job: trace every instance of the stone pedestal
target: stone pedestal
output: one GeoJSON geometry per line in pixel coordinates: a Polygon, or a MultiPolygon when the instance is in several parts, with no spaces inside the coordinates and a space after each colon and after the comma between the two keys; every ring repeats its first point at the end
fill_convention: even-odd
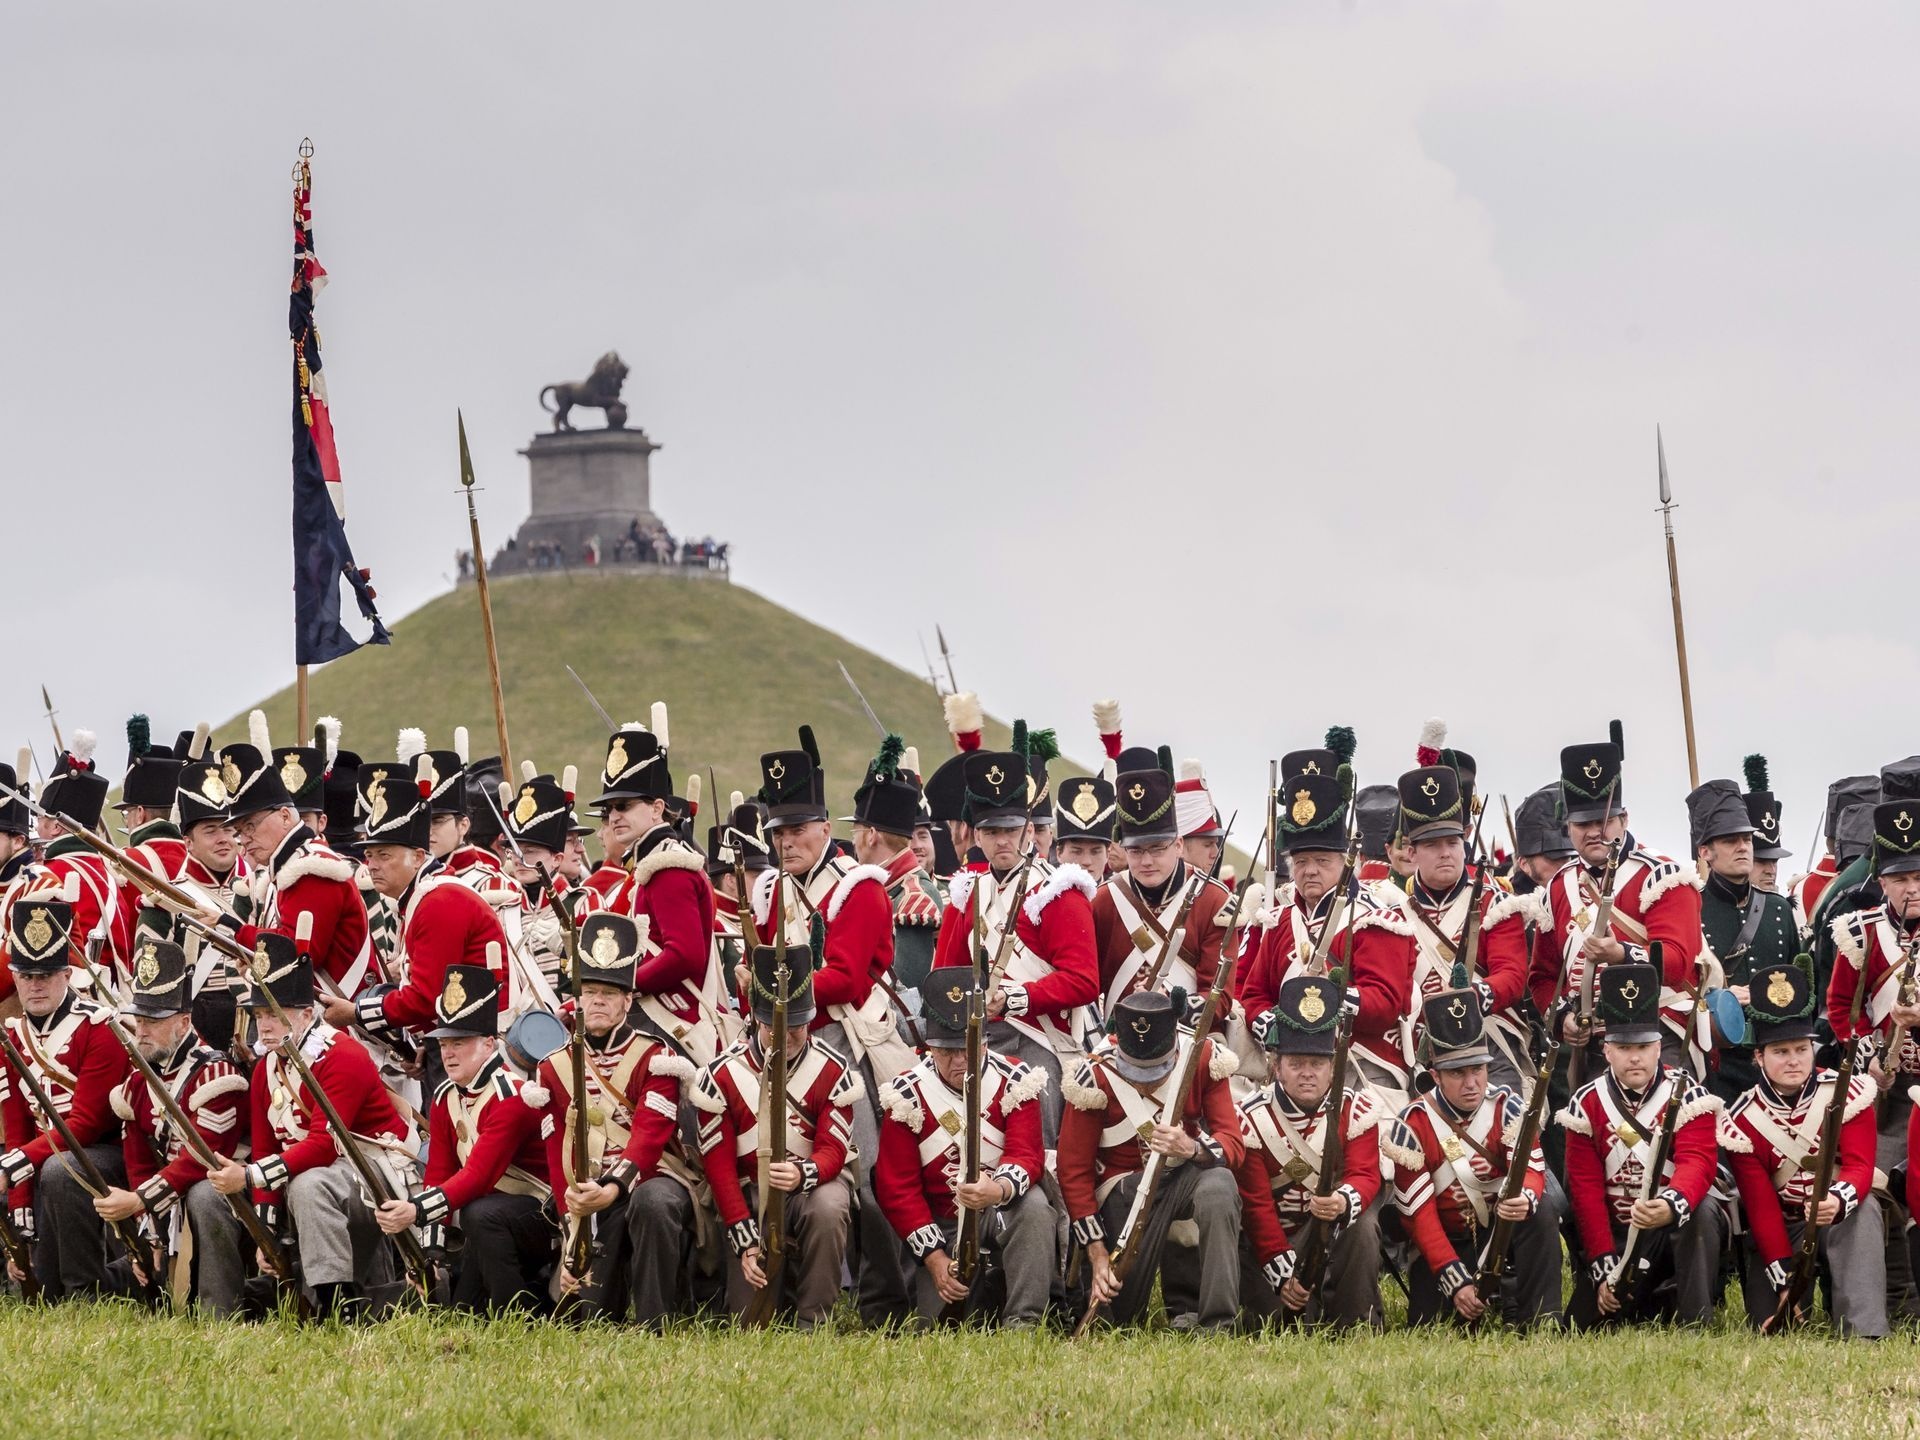
{"type": "Polygon", "coordinates": [[[523,452],[530,465],[531,503],[529,516],[518,532],[514,548],[500,553],[491,563],[504,573],[534,568],[533,553],[542,544],[557,544],[569,563],[578,563],[590,538],[597,536],[606,555],[637,519],[643,530],[657,522],[650,504],[649,456],[659,447],[639,429],[595,429],[538,434],[523,452]]]}

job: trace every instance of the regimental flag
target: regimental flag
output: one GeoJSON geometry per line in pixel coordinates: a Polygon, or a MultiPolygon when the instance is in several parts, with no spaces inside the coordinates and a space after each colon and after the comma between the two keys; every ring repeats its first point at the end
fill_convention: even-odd
{"type": "Polygon", "coordinates": [[[328,277],[315,256],[311,212],[310,141],[303,141],[294,175],[293,226],[295,251],[288,317],[293,356],[292,464],[296,665],[319,664],[350,654],[363,643],[389,644],[390,637],[378,614],[368,572],[356,566],[344,527],[344,495],[322,373],[319,335],[314,323],[314,299],[328,277]],[[367,642],[356,641],[340,624],[340,579],[352,587],[360,612],[373,626],[367,642]]]}

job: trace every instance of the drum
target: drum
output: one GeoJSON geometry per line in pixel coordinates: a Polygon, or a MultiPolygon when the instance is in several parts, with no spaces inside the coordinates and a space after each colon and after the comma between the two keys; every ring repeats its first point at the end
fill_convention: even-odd
{"type": "Polygon", "coordinates": [[[1713,1027],[1721,1042],[1727,1046],[1739,1046],[1747,1043],[1748,1031],[1745,1009],[1730,989],[1720,988],[1707,991],[1705,1004],[1712,1020],[1713,1027]]]}
{"type": "Polygon", "coordinates": [[[536,1009],[525,1012],[512,1022],[505,1036],[506,1052],[511,1063],[527,1077],[536,1077],[541,1062],[566,1047],[571,1037],[568,1027],[554,1015],[546,1011],[536,1009]]]}

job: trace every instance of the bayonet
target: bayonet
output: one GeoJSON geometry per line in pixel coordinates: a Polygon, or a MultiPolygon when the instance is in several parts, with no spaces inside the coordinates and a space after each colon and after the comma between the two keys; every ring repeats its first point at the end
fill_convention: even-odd
{"type": "Polygon", "coordinates": [[[858,700],[868,719],[884,739],[889,732],[876,714],[843,662],[836,661],[843,678],[858,700]]]}
{"type": "Polygon", "coordinates": [[[600,703],[585,682],[569,663],[564,667],[569,675],[579,687],[594,710],[605,725],[610,735],[620,728],[605,708],[600,703]]]}
{"type": "Polygon", "coordinates": [[[47,686],[42,682],[41,688],[45,717],[49,723],[56,742],[56,757],[65,751],[65,747],[56,718],[57,713],[52,704],[47,686]]]}

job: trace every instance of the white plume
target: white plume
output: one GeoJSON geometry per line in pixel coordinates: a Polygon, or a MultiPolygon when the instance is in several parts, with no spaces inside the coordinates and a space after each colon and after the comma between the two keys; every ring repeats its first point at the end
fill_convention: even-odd
{"type": "Polygon", "coordinates": [[[561,787],[568,797],[570,802],[577,792],[577,783],[578,773],[576,765],[568,764],[563,769],[561,780],[561,787]]]}
{"type": "Polygon", "coordinates": [[[975,692],[956,692],[946,695],[943,702],[943,710],[949,731],[956,735],[979,732],[983,729],[984,713],[975,692]]]}
{"type": "Polygon", "coordinates": [[[249,742],[265,757],[270,756],[272,747],[267,721],[263,711],[255,708],[249,713],[248,720],[249,742]]]}
{"type": "Polygon", "coordinates": [[[901,764],[903,769],[917,776],[920,774],[919,752],[915,746],[909,746],[904,749],[901,764]]]}
{"type": "Polygon", "coordinates": [[[396,747],[396,759],[403,764],[410,762],[423,753],[426,747],[426,738],[424,730],[414,727],[406,727],[399,730],[396,747]]]}
{"type": "Polygon", "coordinates": [[[324,738],[323,750],[326,769],[331,770],[338,754],[343,723],[335,716],[322,716],[317,722],[324,738]]]}
{"type": "Polygon", "coordinates": [[[1431,717],[1424,722],[1417,742],[1419,747],[1440,750],[1445,748],[1448,731],[1447,722],[1441,717],[1431,717]]]}
{"type": "Polygon", "coordinates": [[[1104,735],[1119,733],[1122,727],[1121,711],[1118,701],[1114,699],[1103,699],[1093,702],[1092,711],[1093,719],[1099,733],[1104,735]]]}
{"type": "Polygon", "coordinates": [[[92,758],[97,747],[97,737],[94,731],[78,728],[74,733],[72,745],[69,752],[76,761],[84,763],[92,758]]]}
{"type": "Polygon", "coordinates": [[[196,725],[189,747],[188,759],[197,761],[205,756],[211,727],[203,720],[196,725]]]}
{"type": "Polygon", "coordinates": [[[34,757],[30,747],[23,746],[17,751],[15,773],[15,786],[24,790],[28,783],[33,769],[34,757]]]}
{"type": "Polygon", "coordinates": [[[685,784],[686,798],[690,811],[697,813],[702,791],[702,784],[701,777],[696,773],[688,776],[685,784]]]}
{"type": "Polygon", "coordinates": [[[739,790],[735,790],[730,793],[729,808],[730,812],[739,808],[744,802],[744,794],[739,790]]]}
{"type": "Polygon", "coordinates": [[[521,773],[523,782],[530,782],[535,778],[538,772],[533,762],[529,759],[523,759],[520,766],[521,773]]]}
{"type": "Polygon", "coordinates": [[[1202,763],[1198,758],[1184,758],[1178,762],[1177,771],[1177,778],[1181,780],[1200,780],[1204,779],[1202,763]]]}
{"type": "Polygon", "coordinates": [[[668,726],[668,713],[665,703],[656,701],[650,707],[650,730],[657,739],[660,749],[664,751],[670,749],[668,726]]]}
{"type": "Polygon", "coordinates": [[[463,768],[469,761],[469,737],[467,728],[463,726],[456,726],[453,733],[453,749],[459,758],[461,764],[463,768]]]}

